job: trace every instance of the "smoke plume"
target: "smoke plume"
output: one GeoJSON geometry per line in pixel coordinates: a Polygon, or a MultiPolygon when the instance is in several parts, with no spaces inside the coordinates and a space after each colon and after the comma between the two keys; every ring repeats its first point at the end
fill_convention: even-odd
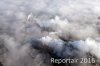
{"type": "Polygon", "coordinates": [[[0,66],[95,66],[100,65],[100,18],[100,5],[99,0],[52,0],[15,0],[17,1],[11,0],[1,0],[0,3],[0,66]],[[62,59],[60,60],[67,59],[78,59],[78,62],[76,63],[70,63],[70,61],[69,61],[66,63],[51,63],[51,58],[58,59],[62,59]],[[79,62],[83,60],[83,62],[79,62]],[[88,61],[88,62],[86,61],[87,59],[88,61]]]}

